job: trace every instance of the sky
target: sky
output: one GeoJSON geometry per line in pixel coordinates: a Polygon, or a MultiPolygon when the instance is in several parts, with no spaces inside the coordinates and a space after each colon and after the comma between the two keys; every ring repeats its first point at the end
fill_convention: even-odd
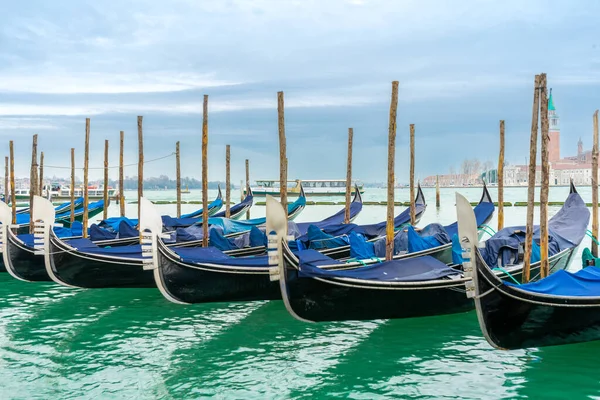
{"type": "MultiPolygon", "coordinates": [[[[225,0],[117,1],[63,0],[59,2],[32,0],[25,2],[3,2],[0,18],[0,148],[8,155],[8,140],[14,140],[17,176],[28,176],[32,135],[39,134],[39,150],[45,151],[45,176],[69,176],[70,148],[75,147],[77,165],[82,168],[86,117],[91,118],[91,179],[102,177],[104,140],[110,140],[110,166],[118,166],[118,131],[125,130],[125,164],[137,163],[137,115],[143,115],[145,160],[152,160],[174,153],[176,140],[181,142],[182,176],[201,178],[202,95],[209,95],[209,180],[225,180],[225,145],[231,144],[232,182],[243,180],[245,158],[250,160],[251,179],[276,179],[279,175],[277,116],[277,91],[285,92],[285,124],[287,140],[288,172],[289,179],[345,178],[347,128],[354,127],[354,178],[370,182],[385,182],[387,170],[387,134],[392,80],[399,80],[396,159],[397,182],[407,182],[409,166],[409,123],[416,126],[416,176],[420,178],[458,168],[465,157],[497,163],[499,119],[506,120],[506,161],[523,164],[528,154],[534,75],[545,71],[561,121],[561,155],[575,155],[579,136],[587,149],[591,147],[593,111],[600,106],[600,28],[597,22],[600,3],[584,1],[545,1],[343,0],[225,0]]],[[[145,164],[145,176],[175,175],[175,160],[173,156],[145,164]]],[[[137,166],[128,166],[124,175],[136,176],[137,166]]],[[[111,178],[117,178],[117,169],[111,169],[111,178]]]]}

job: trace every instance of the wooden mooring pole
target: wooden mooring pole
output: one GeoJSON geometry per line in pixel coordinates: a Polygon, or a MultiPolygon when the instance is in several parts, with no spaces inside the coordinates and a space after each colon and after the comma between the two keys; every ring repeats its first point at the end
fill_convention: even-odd
{"type": "Polygon", "coordinates": [[[439,175],[436,175],[436,208],[439,208],[440,206],[440,192],[439,179],[439,175]]]}
{"type": "Polygon", "coordinates": [[[346,183],[345,204],[345,210],[344,223],[348,224],[350,221],[350,205],[351,201],[352,181],[352,158],[353,136],[353,128],[348,128],[348,142],[347,165],[346,183]]]}
{"type": "Polygon", "coordinates": [[[226,218],[230,218],[230,209],[231,193],[230,170],[230,146],[229,143],[226,147],[226,195],[225,193],[226,201],[226,207],[225,216],[226,218]]]}
{"type": "Polygon", "coordinates": [[[70,199],[70,223],[72,224],[75,219],[75,203],[74,205],[75,197],[75,149],[71,147],[70,157],[71,155],[71,176],[70,199]]]}
{"type": "Polygon", "coordinates": [[[203,100],[203,112],[202,135],[202,195],[203,211],[202,215],[203,241],[203,246],[208,247],[208,157],[207,153],[208,149],[208,95],[204,95],[203,100]]]}
{"type": "Polygon", "coordinates": [[[180,167],[181,169],[180,160],[180,143],[178,140],[176,143],[176,198],[177,218],[181,218],[181,172],[180,167]]]}
{"type": "Polygon", "coordinates": [[[499,157],[497,171],[498,202],[498,225],[497,229],[499,230],[503,229],[504,225],[504,208],[503,173],[504,166],[505,146],[505,121],[500,119],[500,126],[499,124],[500,134],[500,144],[499,157]]]}
{"type": "Polygon", "coordinates": [[[541,259],[540,274],[542,278],[549,276],[548,248],[549,242],[548,217],[549,178],[550,173],[549,164],[549,152],[548,148],[549,140],[548,96],[547,87],[547,76],[542,72],[540,80],[540,104],[541,126],[541,179],[542,177],[540,192],[540,255],[541,259]]]}
{"type": "MultiPolygon", "coordinates": [[[[245,161],[245,168],[246,188],[246,193],[247,195],[250,191],[250,182],[249,165],[249,161],[247,158],[245,161]]],[[[246,219],[249,220],[250,218],[250,209],[249,207],[246,213],[246,219]]],[[[243,201],[243,197],[242,195],[242,199],[243,201]]]]}
{"type": "Polygon", "coordinates": [[[14,161],[14,142],[11,140],[9,143],[10,168],[10,182],[11,196],[12,218],[12,224],[16,224],[16,195],[15,184],[14,161]]]}
{"type": "Polygon", "coordinates": [[[123,217],[125,216],[125,210],[124,187],[124,131],[120,131],[120,143],[119,166],[119,198],[120,216],[123,217]]]}
{"type": "Polygon", "coordinates": [[[284,92],[280,91],[277,95],[278,105],[277,103],[278,117],[279,149],[280,151],[280,201],[285,211],[286,217],[287,218],[288,209],[287,204],[287,166],[286,143],[285,129],[284,106],[284,92]]]}
{"type": "Polygon", "coordinates": [[[43,190],[44,190],[44,154],[43,150],[40,154],[39,176],[39,184],[38,195],[40,196],[44,196],[43,190]]]}
{"type": "Polygon", "coordinates": [[[143,141],[143,116],[138,116],[137,119],[138,141],[138,182],[137,186],[138,198],[138,222],[141,217],[141,206],[140,208],[141,199],[143,196],[143,176],[144,164],[143,141]]]}
{"type": "Polygon", "coordinates": [[[38,187],[37,180],[37,143],[38,135],[34,133],[33,137],[32,148],[32,154],[30,174],[29,203],[30,208],[29,231],[30,233],[34,233],[35,216],[33,214],[33,205],[34,197],[36,193],[38,187]]]}
{"type": "Polygon", "coordinates": [[[393,257],[394,247],[394,207],[395,159],[396,124],[398,96],[398,81],[392,81],[392,92],[389,117],[388,142],[388,165],[387,196],[387,209],[386,232],[386,260],[390,261],[393,257]]]}
{"type": "Polygon", "coordinates": [[[534,210],[535,188],[536,165],[537,145],[538,128],[539,106],[539,97],[540,75],[535,75],[534,92],[530,144],[529,168],[528,175],[528,187],[526,227],[526,237],[524,245],[523,276],[522,281],[526,284],[530,279],[530,265],[533,236],[533,218],[534,210]]]}
{"type": "Polygon", "coordinates": [[[83,237],[87,239],[88,217],[88,213],[89,197],[88,190],[89,156],[89,151],[90,129],[90,118],[86,118],[85,146],[84,151],[83,191],[84,191],[83,218],[83,237]]]}
{"type": "Polygon", "coordinates": [[[415,124],[410,124],[410,181],[409,195],[410,197],[410,215],[411,225],[416,225],[416,215],[415,192],[414,178],[415,176],[415,124]]]}
{"type": "Polygon", "coordinates": [[[10,203],[9,192],[9,157],[5,157],[5,169],[4,198],[5,203],[8,204],[10,203]]]}
{"type": "Polygon", "coordinates": [[[598,114],[598,110],[596,110],[593,115],[593,138],[592,161],[592,176],[591,180],[592,190],[592,234],[593,238],[591,248],[592,253],[594,257],[598,258],[598,245],[595,240],[598,240],[599,227],[598,204],[598,167],[599,137],[598,114]]]}
{"type": "Polygon", "coordinates": [[[108,158],[109,154],[109,141],[105,139],[104,158],[104,176],[103,197],[104,205],[103,214],[103,218],[105,221],[108,217],[108,210],[109,198],[108,194],[109,178],[108,172],[109,162],[108,158]]]}

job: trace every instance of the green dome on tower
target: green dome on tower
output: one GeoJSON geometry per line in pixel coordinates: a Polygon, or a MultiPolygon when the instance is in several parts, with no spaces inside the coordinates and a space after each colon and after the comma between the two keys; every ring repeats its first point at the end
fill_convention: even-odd
{"type": "Polygon", "coordinates": [[[552,89],[550,89],[549,97],[548,102],[548,110],[551,111],[555,111],[555,107],[553,101],[552,93],[552,89]]]}

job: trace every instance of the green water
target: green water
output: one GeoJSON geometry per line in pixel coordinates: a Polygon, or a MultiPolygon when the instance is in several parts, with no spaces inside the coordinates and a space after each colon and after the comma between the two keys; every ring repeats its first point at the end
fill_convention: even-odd
{"type": "Polygon", "coordinates": [[[474,313],[408,320],[307,324],[296,321],[289,316],[281,302],[263,302],[180,306],[166,302],[156,290],[71,290],[48,284],[28,284],[14,281],[4,274],[0,278],[0,398],[199,398],[213,396],[220,398],[389,398],[410,396],[428,398],[509,398],[520,397],[570,399],[600,395],[597,362],[600,346],[599,342],[559,347],[508,352],[494,351],[481,336],[474,313]]]}
{"type": "MultiPolygon", "coordinates": [[[[380,398],[542,398],[571,399],[600,396],[600,380],[598,369],[599,342],[558,347],[505,352],[492,349],[482,336],[474,313],[404,320],[309,324],[293,320],[280,301],[182,306],[167,302],[156,289],[130,289],[76,290],[49,284],[22,283],[0,273],[0,399],[99,398],[155,399],[234,398],[244,399],[329,398],[375,399],[380,398]]],[[[443,205],[438,211],[432,205],[423,218],[423,224],[434,221],[445,223],[454,221],[453,189],[442,191],[443,205]]],[[[306,221],[329,215],[340,207],[308,207],[298,220],[306,221]]],[[[357,222],[362,223],[383,219],[385,207],[365,207],[357,222]]],[[[511,207],[506,210],[507,225],[523,224],[526,208],[511,207]]],[[[507,201],[525,197],[523,191],[517,189],[507,192],[507,201]]],[[[550,199],[564,200],[566,190],[557,188],[550,199]]],[[[468,198],[475,201],[480,193],[479,189],[467,189],[468,198]]],[[[433,191],[426,191],[426,198],[433,205],[433,191]]],[[[264,213],[264,208],[253,209],[253,217],[264,213]]],[[[589,189],[581,192],[588,202],[589,189]]],[[[111,216],[118,209],[111,205],[111,216]]],[[[550,216],[559,209],[551,207],[550,216]]]]}

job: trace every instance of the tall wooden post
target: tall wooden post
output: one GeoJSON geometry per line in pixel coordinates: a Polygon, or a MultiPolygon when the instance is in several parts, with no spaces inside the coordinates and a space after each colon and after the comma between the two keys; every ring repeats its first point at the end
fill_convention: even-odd
{"type": "Polygon", "coordinates": [[[87,239],[88,217],[88,206],[89,202],[88,185],[89,161],[89,151],[90,129],[90,118],[86,118],[85,146],[84,151],[84,167],[83,176],[84,174],[83,183],[84,198],[83,213],[83,237],[87,239]]]}
{"type": "Polygon", "coordinates": [[[284,108],[284,92],[280,91],[277,95],[278,103],[277,110],[278,108],[278,125],[279,139],[280,161],[280,201],[285,211],[286,217],[288,212],[287,203],[287,166],[286,143],[285,129],[284,108]]]}
{"type": "Polygon", "coordinates": [[[500,119],[500,146],[497,173],[498,200],[498,230],[503,229],[504,225],[504,208],[503,173],[504,166],[505,146],[505,121],[500,119]]]}
{"type": "Polygon", "coordinates": [[[416,216],[415,191],[414,179],[415,171],[415,153],[414,155],[415,147],[415,125],[410,123],[410,187],[410,213],[411,225],[416,225],[416,216]]]}
{"type": "MultiPolygon", "coordinates": [[[[250,182],[249,165],[249,161],[247,158],[245,161],[246,186],[246,193],[248,194],[250,191],[250,182]]],[[[250,218],[250,209],[249,207],[246,213],[246,219],[249,220],[250,218]]]]}
{"type": "Polygon", "coordinates": [[[138,141],[138,202],[138,222],[141,217],[141,209],[140,205],[143,194],[143,168],[144,164],[143,143],[143,116],[137,116],[138,141]]]}
{"type": "Polygon", "coordinates": [[[226,207],[225,216],[226,218],[230,218],[230,209],[231,193],[230,170],[230,145],[226,145],[226,196],[225,194],[226,200],[226,207]]]}
{"type": "Polygon", "coordinates": [[[534,210],[535,188],[536,162],[538,128],[539,106],[539,97],[540,75],[535,75],[534,92],[530,144],[529,168],[528,175],[528,199],[526,225],[526,237],[524,245],[523,283],[529,282],[530,278],[530,265],[532,245],[533,235],[533,218],[534,210]]]}
{"type": "Polygon", "coordinates": [[[34,228],[35,218],[33,214],[33,205],[34,197],[36,193],[38,187],[37,182],[37,143],[38,135],[34,133],[33,137],[32,150],[32,155],[30,175],[30,183],[29,196],[30,212],[29,229],[30,233],[34,233],[34,228]]]}
{"type": "Polygon", "coordinates": [[[75,197],[75,149],[71,147],[71,177],[70,200],[70,221],[71,225],[74,222],[75,218],[75,203],[74,205],[75,197]]]}
{"type": "Polygon", "coordinates": [[[5,157],[5,169],[4,198],[5,203],[8,204],[10,203],[9,192],[9,157],[5,157]]]}
{"type": "Polygon", "coordinates": [[[181,218],[181,181],[180,158],[180,143],[178,140],[176,143],[176,200],[177,214],[177,218],[181,218]]]}
{"type": "Polygon", "coordinates": [[[202,215],[203,239],[203,246],[208,247],[208,161],[207,157],[208,145],[208,95],[204,95],[203,102],[203,112],[202,135],[202,195],[203,211],[202,215]]]}
{"type": "Polygon", "coordinates": [[[344,223],[348,224],[350,221],[350,205],[351,199],[352,181],[351,183],[352,175],[352,158],[353,136],[353,128],[348,128],[348,141],[347,164],[346,184],[345,205],[345,210],[344,223]]]}
{"type": "Polygon", "coordinates": [[[545,73],[542,73],[540,84],[540,104],[541,126],[541,136],[542,140],[541,147],[541,161],[542,165],[541,172],[542,181],[540,193],[540,251],[541,263],[540,270],[542,279],[549,275],[548,246],[549,242],[548,219],[549,176],[550,175],[549,162],[549,154],[548,145],[550,140],[549,135],[548,101],[547,90],[547,78],[545,73]]]}
{"type": "MultiPolygon", "coordinates": [[[[592,190],[592,234],[594,239],[598,240],[599,227],[598,204],[598,170],[599,136],[598,113],[597,109],[593,115],[593,138],[592,161],[592,176],[591,180],[592,190]]],[[[598,257],[598,246],[596,242],[592,240],[591,250],[594,257],[598,257]]]]}
{"type": "Polygon", "coordinates": [[[109,200],[108,196],[109,176],[109,169],[108,171],[109,163],[109,158],[108,160],[109,152],[109,141],[105,139],[104,156],[104,178],[103,195],[104,207],[103,214],[103,218],[105,221],[108,217],[108,208],[109,200]]]}
{"type": "Polygon", "coordinates": [[[120,145],[119,168],[119,196],[120,214],[121,218],[125,216],[125,210],[124,187],[124,131],[120,131],[120,145]]]}
{"type": "Polygon", "coordinates": [[[387,193],[387,214],[386,237],[386,260],[390,260],[393,258],[394,244],[394,202],[395,164],[395,152],[396,130],[397,105],[398,101],[398,81],[392,81],[392,92],[389,117],[388,142],[388,170],[387,193]]]}
{"type": "Polygon", "coordinates": [[[44,162],[44,152],[42,151],[40,155],[39,177],[39,184],[38,195],[40,196],[44,196],[43,190],[44,188],[44,168],[43,170],[44,162]]]}
{"type": "Polygon", "coordinates": [[[12,140],[9,143],[10,168],[10,180],[11,196],[12,218],[12,224],[16,224],[16,195],[15,184],[14,161],[14,144],[12,140]]]}
{"type": "Polygon", "coordinates": [[[436,208],[439,208],[440,206],[440,192],[439,179],[439,175],[436,175],[436,208]]]}

